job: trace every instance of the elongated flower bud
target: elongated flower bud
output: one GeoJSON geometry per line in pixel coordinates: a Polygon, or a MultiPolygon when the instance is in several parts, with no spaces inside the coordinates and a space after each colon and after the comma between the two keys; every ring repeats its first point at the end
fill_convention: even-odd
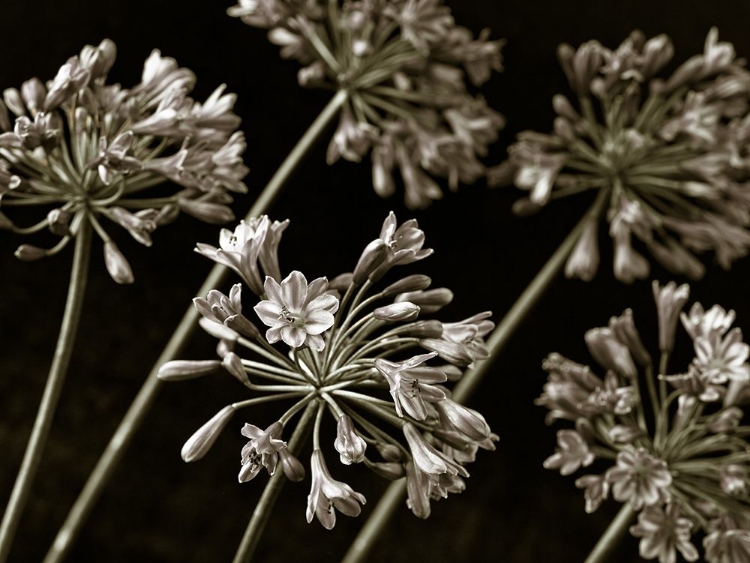
{"type": "Polygon", "coordinates": [[[258,328],[248,319],[242,314],[228,316],[224,323],[227,327],[238,333],[246,338],[255,339],[261,338],[261,334],[258,328]]]}
{"type": "Polygon", "coordinates": [[[465,367],[471,364],[474,359],[467,350],[466,346],[441,339],[427,338],[420,340],[420,346],[425,349],[437,353],[440,358],[457,366],[465,367]]]}
{"type": "Polygon", "coordinates": [[[113,241],[109,240],[104,242],[104,256],[106,268],[113,280],[119,284],[128,284],[133,283],[134,279],[131,268],[129,263],[113,241]]]}
{"type": "Polygon", "coordinates": [[[357,264],[352,276],[353,283],[360,284],[364,282],[369,276],[388,256],[388,247],[382,239],[375,239],[365,248],[357,264]]]}
{"type": "Polygon", "coordinates": [[[412,303],[406,302],[401,302],[399,303],[395,303],[375,309],[373,313],[374,318],[388,322],[404,322],[413,320],[420,314],[420,307],[412,303]]]}
{"type": "Polygon", "coordinates": [[[14,254],[19,259],[23,261],[34,261],[38,260],[47,256],[47,250],[32,245],[26,244],[21,244],[17,249],[14,254]]]}
{"type": "Polygon", "coordinates": [[[249,381],[247,374],[244,369],[242,362],[239,356],[233,352],[229,352],[224,357],[221,363],[222,367],[243,384],[247,384],[249,381]]]}
{"type": "Polygon", "coordinates": [[[449,424],[472,440],[479,441],[483,440],[489,437],[491,433],[490,428],[484,418],[481,414],[450,399],[446,398],[434,404],[440,414],[449,424]]]}
{"type": "Polygon", "coordinates": [[[660,351],[670,353],[674,347],[675,333],[680,313],[689,297],[689,287],[686,283],[678,287],[675,282],[671,282],[660,288],[658,281],[653,281],[652,286],[655,300],[657,305],[659,329],[659,341],[660,351]]]}
{"type": "Polygon", "coordinates": [[[236,342],[238,335],[234,330],[224,325],[208,319],[206,317],[199,319],[199,324],[203,330],[207,332],[210,335],[220,339],[232,342],[236,342]]]}
{"type": "Polygon", "coordinates": [[[379,476],[392,481],[404,477],[405,473],[404,467],[402,463],[390,462],[371,462],[365,458],[365,462],[366,466],[379,476]]]}
{"type": "Polygon", "coordinates": [[[198,378],[216,372],[217,369],[221,367],[221,363],[217,360],[202,360],[198,361],[188,360],[176,360],[165,363],[161,366],[157,373],[157,377],[161,380],[170,382],[188,380],[198,378]]]}
{"type": "Polygon", "coordinates": [[[640,365],[644,367],[651,365],[652,359],[642,342],[639,334],[634,324],[632,310],[628,309],[619,317],[612,317],[609,322],[609,327],[612,332],[619,341],[627,346],[636,362],[640,365]]]}
{"type": "Polygon", "coordinates": [[[217,438],[234,414],[235,410],[233,406],[229,405],[221,410],[193,434],[184,445],[181,451],[182,459],[186,462],[191,462],[199,460],[206,455],[215,442],[217,438]]]}
{"type": "Polygon", "coordinates": [[[340,459],[342,464],[348,465],[363,462],[367,445],[363,439],[356,432],[352,419],[347,415],[343,415],[338,419],[337,433],[337,437],[333,444],[336,450],[340,455],[340,459]]]}
{"type": "Polygon", "coordinates": [[[430,320],[426,321],[420,321],[409,327],[405,334],[419,338],[439,338],[443,332],[443,326],[441,322],[436,320],[430,320]]]}
{"type": "Polygon", "coordinates": [[[202,221],[211,224],[223,225],[234,220],[235,218],[234,214],[228,206],[218,203],[180,198],[178,202],[180,209],[186,213],[195,217],[202,221]]]}
{"type": "Polygon", "coordinates": [[[382,292],[383,297],[388,298],[392,296],[404,293],[423,290],[428,288],[431,284],[432,280],[429,276],[419,274],[415,274],[406,277],[386,287],[382,292]]]}
{"type": "Polygon", "coordinates": [[[585,340],[591,354],[598,363],[604,367],[612,370],[618,374],[628,379],[633,378],[637,376],[637,371],[628,348],[617,340],[610,329],[606,328],[596,328],[588,331],[585,335],[585,340]]]}
{"type": "Polygon", "coordinates": [[[395,300],[397,303],[407,301],[415,304],[419,306],[423,313],[433,313],[438,311],[450,303],[453,299],[453,292],[446,288],[437,288],[433,290],[409,292],[398,295],[395,300]]]}
{"type": "Polygon", "coordinates": [[[286,477],[293,482],[301,482],[305,477],[305,469],[301,462],[286,448],[284,448],[278,452],[282,466],[282,469],[286,477]]]}

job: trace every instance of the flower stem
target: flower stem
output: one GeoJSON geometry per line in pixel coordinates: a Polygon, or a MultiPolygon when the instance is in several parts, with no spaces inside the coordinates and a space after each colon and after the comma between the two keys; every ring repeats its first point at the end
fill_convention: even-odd
{"type": "MultiPolygon", "coordinates": [[[[246,563],[250,561],[270,516],[274,505],[285,483],[284,472],[278,468],[269,480],[255,508],[248,526],[244,534],[234,559],[234,563],[246,563]]],[[[312,420],[318,410],[318,401],[312,401],[307,406],[300,419],[296,428],[288,443],[288,448],[294,455],[307,435],[312,420]]]]}
{"type": "Polygon", "coordinates": [[[0,562],[6,561],[35,477],[39,467],[65,379],[77,333],[81,315],[90,258],[92,235],[91,225],[84,220],[77,232],[70,282],[63,319],[47,381],[41,402],[19,471],[0,528],[0,562]]]}
{"type": "MultiPolygon", "coordinates": [[[[607,190],[602,190],[591,208],[578,223],[523,292],[493,332],[487,343],[490,354],[490,359],[478,363],[476,367],[467,371],[453,390],[452,399],[458,402],[463,402],[470,396],[492,364],[492,361],[504,347],[521,322],[563,267],[578,240],[587,221],[599,211],[606,200],[607,190]]],[[[341,563],[353,563],[364,561],[390,518],[401,503],[406,493],[406,480],[402,478],[391,483],[361,530],[341,563]]]]}
{"type": "MultiPolygon", "coordinates": [[[[200,315],[192,305],[187,310],[111,439],[58,533],[52,546],[44,559],[44,563],[53,563],[63,560],[79,533],[86,519],[117,467],[133,437],[142,424],[155,400],[161,384],[156,375],[162,364],[177,358],[196,326],[200,315]]],[[[261,215],[268,209],[291,175],[303,158],[325,131],[349,96],[344,90],[336,93],[288,155],[257,199],[246,216],[247,219],[261,215]]],[[[221,285],[229,272],[225,267],[217,264],[213,268],[196,295],[204,296],[211,290],[221,285]]]]}
{"type": "Polygon", "coordinates": [[[608,560],[609,556],[620,540],[626,533],[630,524],[634,517],[635,513],[629,504],[625,503],[620,510],[615,518],[610,524],[587,558],[584,563],[600,563],[608,560]]]}

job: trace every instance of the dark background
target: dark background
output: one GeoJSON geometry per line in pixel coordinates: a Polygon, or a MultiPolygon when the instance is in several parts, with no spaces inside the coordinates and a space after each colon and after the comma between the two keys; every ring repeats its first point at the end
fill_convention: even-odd
{"type": "MultiPolygon", "coordinates": [[[[584,513],[582,496],[571,479],[541,468],[555,444],[554,431],[543,424],[545,410],[532,404],[545,379],[539,363],[553,349],[588,363],[582,333],[631,306],[648,346],[656,344],[656,319],[649,282],[621,285],[611,275],[611,248],[603,237],[602,269],[592,284],[557,280],[495,363],[471,405],[481,411],[502,438],[496,453],[480,453],[464,493],[433,504],[433,517],[423,522],[402,507],[374,552],[371,561],[582,561],[617,510],[609,501],[592,517],[584,513]]],[[[327,101],[327,92],[300,90],[296,81],[297,63],[282,60],[263,32],[225,16],[228,2],[145,0],[5,0],[2,7],[0,87],[18,86],[32,76],[51,79],[60,65],[84,45],[112,37],[120,51],[110,78],[128,87],[138,81],[144,60],[155,47],[197,73],[196,99],[202,100],[223,82],[240,96],[236,108],[248,139],[249,193],[235,202],[238,217],[243,215],[281,161],[327,101]]],[[[518,219],[509,210],[519,193],[513,189],[489,190],[480,184],[450,195],[424,212],[408,212],[398,196],[383,202],[371,191],[369,163],[324,165],[327,136],[303,163],[270,213],[276,219],[292,219],[281,249],[282,271],[301,269],[309,278],[351,270],[365,244],[375,237],[387,212],[393,208],[400,220],[417,216],[436,255],[416,268],[457,294],[440,319],[458,319],[491,308],[499,321],[588,205],[586,198],[557,203],[533,218],[518,219]]],[[[142,248],[119,229],[110,230],[133,265],[137,283],[121,288],[107,277],[97,242],[76,351],[50,439],[11,561],[40,561],[98,456],[212,264],[191,251],[196,241],[216,243],[219,230],[183,216],[178,223],[158,232],[153,249],[142,248]]],[[[166,386],[75,547],[70,561],[230,561],[266,479],[262,476],[248,484],[237,484],[242,422],[266,426],[280,415],[273,407],[246,411],[232,422],[206,459],[187,466],[178,455],[184,440],[223,405],[248,396],[230,377],[219,377],[166,386]]],[[[483,90],[491,105],[506,115],[508,123],[487,162],[498,163],[515,134],[524,128],[551,129],[551,95],[567,89],[555,58],[555,47],[564,40],[575,45],[594,37],[613,48],[635,27],[649,35],[669,33],[679,62],[700,51],[710,25],[719,26],[721,39],[733,42],[740,56],[750,54],[750,4],[741,1],[715,3],[706,1],[550,2],[465,0],[449,2],[458,21],[476,31],[491,26],[494,37],[507,37],[505,73],[495,76],[483,90]]],[[[12,257],[21,238],[2,232],[0,244],[0,506],[7,499],[42,392],[64,306],[72,249],[53,259],[27,265],[12,257]]],[[[387,483],[363,469],[338,466],[326,442],[332,472],[369,498],[360,519],[341,517],[331,533],[303,519],[310,481],[285,488],[258,552],[258,561],[339,560],[387,483]]],[[[710,265],[705,281],[693,286],[693,296],[707,305],[717,302],[737,310],[740,327],[750,322],[747,288],[750,260],[744,260],[730,274],[710,265]]],[[[187,357],[213,358],[214,340],[202,333],[193,337],[187,357]]],[[[617,562],[636,558],[636,540],[625,541],[617,562]]],[[[655,266],[653,276],[664,281],[671,276],[655,266]]]]}

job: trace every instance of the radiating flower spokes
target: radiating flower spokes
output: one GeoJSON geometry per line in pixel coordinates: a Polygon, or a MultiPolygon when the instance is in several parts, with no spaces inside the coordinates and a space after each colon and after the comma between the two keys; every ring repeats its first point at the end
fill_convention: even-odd
{"type": "Polygon", "coordinates": [[[265,402],[288,400],[293,404],[265,431],[248,423],[242,431],[249,440],[242,453],[241,483],[255,478],[264,467],[272,474],[280,463],[289,479],[298,480],[305,472],[282,436],[299,411],[306,422],[315,413],[311,467],[313,482],[307,509],[308,522],[316,516],[326,529],[335,525],[335,509],[350,516],[357,516],[364,498],[345,484],[332,479],[323,459],[322,444],[332,444],[343,465],[362,464],[388,480],[408,476],[412,511],[421,518],[429,514],[429,502],[463,491],[468,473],[463,465],[474,461],[479,449],[494,450],[497,438],[481,414],[452,400],[447,385],[462,378],[464,366],[487,355],[483,337],[494,327],[486,312],[452,324],[420,317],[437,313],[454,295],[446,289],[429,290],[431,278],[418,274],[408,275],[376,291],[372,289],[390,271],[430,256],[433,250],[424,248],[424,234],[413,219],[400,225],[392,213],[385,219],[380,236],[366,247],[352,273],[308,282],[304,274],[295,270],[282,279],[277,256],[280,235],[286,225],[262,217],[222,232],[220,248],[198,244],[199,253],[233,268],[258,297],[252,309],[267,329],[264,335],[244,313],[242,284],[234,285],[227,296],[216,290],[193,302],[203,317],[200,325],[220,342],[217,347],[218,360],[179,360],[163,365],[158,376],[167,381],[189,380],[223,370],[254,393],[250,399],[231,404],[188,441],[199,454],[186,457],[187,462],[203,456],[234,412],[265,402]],[[321,441],[322,418],[327,410],[337,421],[336,437],[328,442],[321,441]],[[428,351],[430,338],[459,350],[449,358],[439,352],[428,351]],[[267,275],[259,291],[252,288],[262,270],[267,275]],[[449,365],[428,365],[440,355],[449,365]],[[388,432],[391,425],[401,432],[388,432]]]}

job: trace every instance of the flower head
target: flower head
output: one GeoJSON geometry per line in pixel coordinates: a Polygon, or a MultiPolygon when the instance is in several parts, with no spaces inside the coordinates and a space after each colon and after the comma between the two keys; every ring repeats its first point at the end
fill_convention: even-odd
{"type": "Polygon", "coordinates": [[[271,222],[266,216],[240,224],[234,231],[222,230],[220,248],[198,245],[198,252],[231,268],[243,278],[226,295],[216,289],[193,301],[206,332],[219,340],[216,360],[176,360],[163,365],[158,374],[165,381],[190,380],[223,370],[252,392],[251,398],[233,403],[198,431],[185,447],[187,462],[206,454],[233,412],[261,403],[292,402],[266,430],[246,423],[242,432],[249,440],[241,452],[240,483],[254,479],[266,470],[271,475],[280,467],[291,481],[303,480],[306,468],[295,456],[303,430],[312,425],[313,454],[310,463],[312,486],[307,505],[307,521],[316,516],[326,529],[335,525],[335,509],[349,516],[358,516],[364,497],[330,476],[320,446],[332,442],[343,466],[358,464],[391,481],[406,475],[410,506],[416,517],[428,517],[431,502],[465,490],[466,465],[475,461],[479,450],[494,450],[497,438],[482,414],[451,399],[450,386],[464,375],[461,367],[487,356],[483,339],[493,327],[488,311],[456,323],[421,317],[441,313],[440,305],[454,294],[445,288],[429,293],[430,277],[416,273],[383,284],[383,289],[367,292],[394,268],[426,259],[433,251],[424,247],[425,236],[413,219],[400,225],[392,213],[386,218],[379,237],[362,252],[354,269],[328,280],[322,277],[310,282],[297,270],[282,278],[277,256],[279,238],[287,223],[271,222]],[[259,297],[253,309],[267,329],[264,335],[243,313],[243,284],[259,297]],[[320,438],[326,427],[322,421],[327,411],[336,419],[336,431],[329,441],[320,438]],[[288,446],[282,435],[300,416],[288,446]],[[437,356],[453,356],[456,365],[440,365],[437,356]],[[425,308],[403,300],[410,292],[425,308]],[[267,275],[259,290],[253,288],[261,272],[267,275]],[[393,426],[403,426],[403,433],[393,432],[393,426]]]}
{"type": "Polygon", "coordinates": [[[297,75],[301,86],[338,90],[344,96],[338,127],[328,147],[327,160],[330,165],[341,158],[357,163],[371,152],[373,183],[376,192],[385,198],[396,191],[394,176],[399,174],[403,182],[406,204],[411,208],[421,208],[442,197],[442,190],[432,177],[445,178],[451,190],[478,181],[486,171],[481,160],[505,123],[502,116],[490,108],[482,98],[471,94],[466,85],[479,86],[489,79],[493,70],[502,70],[501,41],[488,39],[489,31],[484,29],[477,38],[467,29],[456,24],[442,0],[387,0],[372,2],[337,0],[324,9],[317,2],[299,1],[292,2],[243,0],[227,12],[251,26],[269,30],[268,39],[281,47],[281,57],[298,60],[303,66],[297,75]]]}
{"type": "Polygon", "coordinates": [[[688,314],[681,313],[689,294],[689,286],[670,283],[662,287],[654,282],[654,297],[658,312],[660,372],[655,371],[651,353],[640,337],[630,310],[610,320],[609,327],[590,330],[585,337],[592,356],[608,371],[601,379],[590,368],[552,353],[542,365],[550,376],[537,403],[549,408],[548,423],[560,419],[575,422],[576,429],[559,430],[557,451],[545,461],[545,466],[569,475],[594,462],[611,464],[602,474],[581,476],[575,485],[584,490],[586,512],[594,512],[609,495],[622,504],[627,502],[638,515],[638,523],[629,529],[632,536],[639,537],[641,557],[667,563],[675,562],[679,552],[687,562],[700,558],[691,535],[704,531],[705,560],[724,563],[747,560],[750,549],[748,526],[750,461],[745,433],[739,430],[744,413],[740,406],[748,392],[748,350],[739,328],[730,328],[735,315],[716,305],[707,310],[695,303],[688,314]],[[680,316],[693,345],[694,356],[684,373],[670,371],[670,354],[680,357],[677,327],[680,316]],[[629,349],[636,363],[622,361],[629,349]],[[615,339],[621,348],[612,344],[615,339]]]}
{"type": "Polygon", "coordinates": [[[175,220],[181,211],[208,223],[224,223],[233,220],[230,192],[246,192],[243,180],[248,171],[241,158],[246,146],[243,134],[237,130],[240,120],[233,112],[235,94],[224,94],[222,85],[202,104],[189,96],[196,81],[192,72],[155,50],[146,61],[141,82],[130,89],[107,83],[107,75],[115,62],[116,46],[107,38],[97,46],[85,46],[79,55],[70,58],[47,85],[35,78],[24,83],[20,89],[6,88],[0,115],[0,227],[23,235],[47,229],[62,240],[49,250],[22,245],[15,255],[22,259],[38,259],[59,253],[89,223],[104,242],[105,267],[117,283],[133,283],[133,274],[128,263],[107,232],[102,220],[121,226],[138,242],[150,247],[155,230],[175,220]],[[20,204],[43,207],[45,218],[30,227],[17,227],[4,211],[20,204]],[[180,187],[151,197],[146,190],[166,182],[180,187]]]}
{"type": "Polygon", "coordinates": [[[656,77],[674,55],[671,41],[664,34],[647,40],[641,32],[635,31],[614,51],[593,40],[575,48],[562,44],[557,52],[564,72],[578,100],[578,107],[560,93],[552,99],[557,116],[550,135],[526,130],[509,149],[509,160],[488,172],[490,184],[511,184],[530,193],[514,207],[518,211],[536,211],[554,200],[588,191],[598,193],[578,243],[567,262],[566,276],[592,280],[600,262],[596,235],[602,218],[607,221],[614,246],[614,275],[626,284],[648,276],[650,267],[645,251],[669,271],[698,280],[706,270],[696,255],[712,251],[723,268],[750,251],[750,201],[744,193],[750,174],[750,165],[745,147],[750,134],[747,115],[750,104],[750,74],[729,43],[719,43],[715,27],[709,33],[704,54],[692,57],[665,79],[656,77]]]}

